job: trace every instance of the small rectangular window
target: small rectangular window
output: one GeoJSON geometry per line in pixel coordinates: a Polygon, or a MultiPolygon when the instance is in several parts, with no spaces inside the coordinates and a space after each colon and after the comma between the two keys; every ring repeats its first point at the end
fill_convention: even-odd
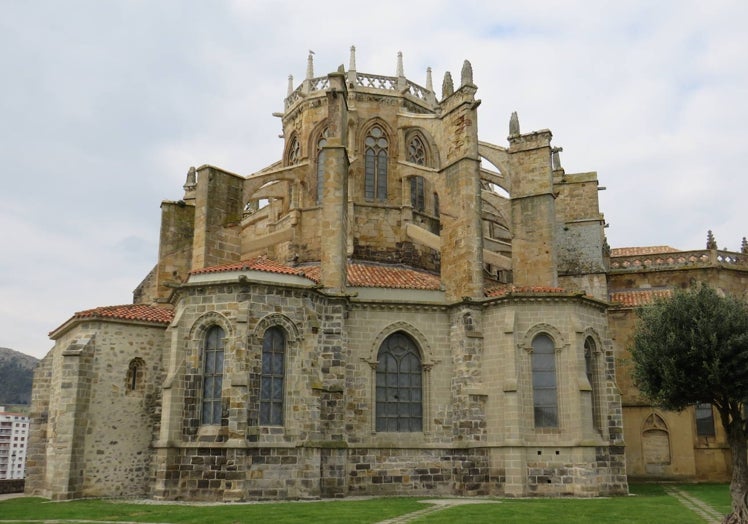
{"type": "Polygon", "coordinates": [[[708,403],[698,403],[695,409],[697,433],[698,436],[715,436],[715,430],[712,405],[708,403]]]}

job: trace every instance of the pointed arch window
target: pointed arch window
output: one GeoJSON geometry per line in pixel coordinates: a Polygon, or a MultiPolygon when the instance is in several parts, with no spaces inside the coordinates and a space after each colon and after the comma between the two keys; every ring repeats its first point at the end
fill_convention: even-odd
{"type": "Polygon", "coordinates": [[[591,398],[593,423],[594,427],[598,432],[602,433],[602,420],[601,415],[602,411],[601,401],[599,393],[599,380],[597,368],[597,353],[595,341],[592,337],[586,337],[584,344],[585,366],[586,375],[592,390],[591,398]]]}
{"type": "Polygon", "coordinates": [[[403,333],[398,332],[386,337],[379,350],[376,377],[376,430],[384,432],[415,432],[422,431],[422,394],[422,366],[419,352],[413,340],[403,333]]]}
{"type": "Polygon", "coordinates": [[[284,391],[285,365],[286,341],[285,332],[279,327],[271,327],[264,333],[262,349],[262,369],[260,387],[260,425],[271,425],[278,426],[283,425],[284,391]]]}
{"type": "MultiPolygon", "coordinates": [[[[418,135],[413,135],[408,142],[406,161],[420,165],[427,165],[426,149],[422,138],[418,135]]],[[[424,179],[420,176],[415,176],[410,178],[411,192],[411,205],[415,211],[424,212],[425,208],[424,185],[424,179]]]]}
{"type": "Polygon", "coordinates": [[[287,156],[287,165],[294,165],[299,163],[301,155],[300,148],[300,144],[297,137],[293,136],[290,143],[287,156]]]}
{"type": "Polygon", "coordinates": [[[328,131],[326,127],[321,134],[317,142],[317,154],[316,177],[316,203],[319,205],[322,201],[324,186],[324,166],[326,154],[325,146],[327,145],[328,131]]]}
{"type": "Polygon", "coordinates": [[[427,165],[427,157],[423,139],[418,135],[411,137],[408,144],[407,155],[407,161],[419,165],[427,165]]]}
{"type": "Polygon", "coordinates": [[[201,423],[211,425],[217,425],[221,423],[222,401],[222,386],[224,355],[224,330],[218,326],[212,326],[206,333],[203,344],[203,387],[201,423]]]}
{"type": "Polygon", "coordinates": [[[535,428],[553,428],[558,427],[558,414],[555,347],[554,342],[547,334],[539,334],[532,340],[532,374],[534,417],[535,428]]]}
{"type": "Polygon", "coordinates": [[[369,131],[365,139],[365,196],[366,200],[372,200],[385,201],[387,197],[388,153],[388,139],[384,132],[380,126],[373,126],[369,131]]]}

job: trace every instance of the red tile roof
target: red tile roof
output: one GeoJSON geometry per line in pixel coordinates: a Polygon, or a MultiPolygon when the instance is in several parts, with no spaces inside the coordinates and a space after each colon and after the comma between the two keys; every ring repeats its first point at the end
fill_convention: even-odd
{"type": "Polygon", "coordinates": [[[105,306],[77,312],[67,321],[55,329],[49,332],[50,337],[51,336],[72,321],[84,319],[111,319],[137,321],[161,324],[168,324],[172,321],[174,314],[173,310],[169,308],[152,306],[141,304],[128,304],[124,305],[105,306]]]}
{"type": "Polygon", "coordinates": [[[275,261],[262,257],[235,263],[203,268],[191,271],[191,274],[195,275],[197,274],[214,273],[236,271],[245,271],[249,270],[283,274],[288,274],[305,276],[302,269],[290,267],[275,261]]]}
{"type": "Polygon", "coordinates": [[[668,288],[660,288],[656,289],[641,289],[621,291],[614,291],[609,294],[610,302],[616,303],[628,307],[637,307],[650,304],[656,300],[662,298],[669,298],[672,294],[672,290],[668,288]]]}
{"type": "Polygon", "coordinates": [[[610,253],[611,257],[635,256],[678,252],[681,251],[669,246],[645,246],[643,247],[634,247],[612,248],[610,253]]]}
{"type": "MultiPolygon", "coordinates": [[[[348,263],[347,272],[347,285],[354,287],[370,287],[436,290],[440,289],[440,280],[438,276],[427,272],[400,266],[395,266],[371,263],[348,263]]],[[[211,267],[195,270],[190,274],[198,274],[253,270],[281,274],[288,274],[302,276],[316,283],[320,283],[320,268],[318,264],[292,267],[261,257],[256,259],[237,263],[211,267]]]]}
{"type": "Polygon", "coordinates": [[[167,324],[172,321],[174,314],[173,310],[165,307],[158,307],[141,304],[128,304],[124,305],[108,306],[95,308],[74,313],[73,318],[106,318],[141,321],[167,324]]]}
{"type": "Polygon", "coordinates": [[[373,264],[351,263],[347,269],[347,280],[349,286],[358,287],[373,287],[407,289],[439,290],[441,284],[439,276],[426,272],[404,267],[379,265],[373,264]]]}

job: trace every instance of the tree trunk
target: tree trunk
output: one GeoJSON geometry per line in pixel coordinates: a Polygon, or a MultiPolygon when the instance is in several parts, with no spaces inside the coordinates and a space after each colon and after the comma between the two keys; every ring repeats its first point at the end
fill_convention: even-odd
{"type": "Polygon", "coordinates": [[[732,456],[732,475],[730,487],[730,491],[732,500],[732,512],[723,518],[723,524],[748,524],[748,448],[744,431],[740,422],[731,424],[727,432],[728,440],[732,456]]]}

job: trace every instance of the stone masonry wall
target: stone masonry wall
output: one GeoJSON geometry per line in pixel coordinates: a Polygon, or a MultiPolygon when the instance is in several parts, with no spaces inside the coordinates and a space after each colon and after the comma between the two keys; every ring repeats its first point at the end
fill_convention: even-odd
{"type": "Polygon", "coordinates": [[[52,393],[51,385],[54,355],[51,351],[39,362],[34,372],[30,415],[30,427],[28,439],[25,492],[29,495],[43,496],[47,494],[45,483],[46,473],[46,452],[50,399],[52,393]]]}
{"type": "Polygon", "coordinates": [[[160,408],[159,387],[162,379],[161,352],[164,336],[164,327],[102,322],[98,327],[96,337],[96,352],[92,364],[92,382],[88,412],[81,415],[86,427],[84,462],[85,473],[81,489],[83,496],[145,496],[150,488],[152,451],[150,446],[155,432],[154,422],[160,408]],[[140,366],[134,385],[129,371],[132,362],[140,366]]]}

